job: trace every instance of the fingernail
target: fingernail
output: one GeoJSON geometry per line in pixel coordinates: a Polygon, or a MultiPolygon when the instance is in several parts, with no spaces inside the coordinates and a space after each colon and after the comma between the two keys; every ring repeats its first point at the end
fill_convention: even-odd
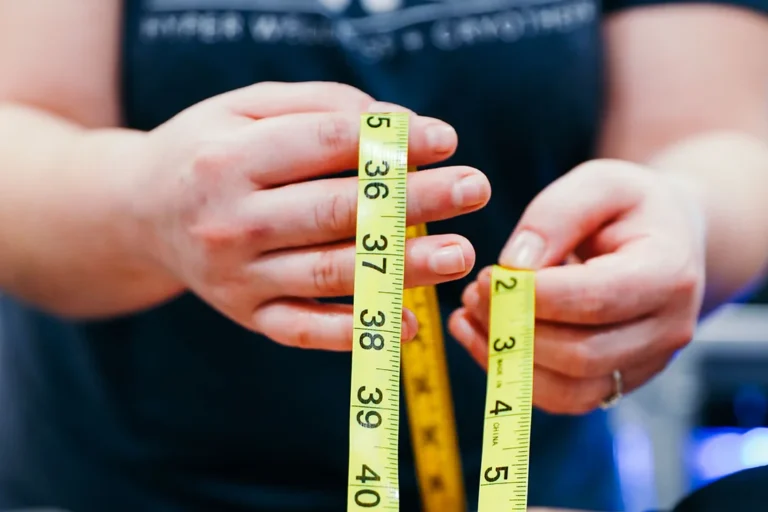
{"type": "Polygon", "coordinates": [[[545,250],[545,242],[543,238],[537,234],[531,231],[521,231],[511,239],[502,251],[500,258],[500,263],[504,266],[521,269],[536,269],[541,263],[545,250]]]}
{"type": "Polygon", "coordinates": [[[401,341],[409,341],[415,336],[418,329],[418,320],[414,313],[410,310],[404,307],[402,318],[401,341]],[[416,330],[411,326],[416,323],[416,330]]]}
{"type": "Polygon", "coordinates": [[[449,275],[466,271],[466,263],[462,248],[458,245],[451,245],[440,249],[433,253],[429,258],[429,266],[432,271],[439,275],[449,275]]]}
{"type": "Polygon", "coordinates": [[[457,135],[455,130],[448,125],[442,123],[438,124],[433,124],[426,128],[426,138],[429,148],[434,151],[440,153],[452,151],[457,143],[457,135]]]}
{"type": "Polygon", "coordinates": [[[485,202],[488,196],[488,181],[482,176],[474,174],[463,178],[454,185],[452,192],[452,199],[455,207],[463,208],[476,205],[485,202]]]}

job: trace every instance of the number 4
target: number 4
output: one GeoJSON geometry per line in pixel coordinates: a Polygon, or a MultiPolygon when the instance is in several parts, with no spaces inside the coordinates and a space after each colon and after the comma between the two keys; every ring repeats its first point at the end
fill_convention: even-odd
{"type": "Polygon", "coordinates": [[[369,481],[380,481],[379,475],[373,471],[370,467],[363,463],[362,468],[362,474],[355,479],[365,484],[369,481]]]}
{"type": "Polygon", "coordinates": [[[491,414],[498,415],[499,413],[508,411],[512,411],[512,407],[502,401],[498,400],[496,400],[495,407],[488,412],[491,414]]]}

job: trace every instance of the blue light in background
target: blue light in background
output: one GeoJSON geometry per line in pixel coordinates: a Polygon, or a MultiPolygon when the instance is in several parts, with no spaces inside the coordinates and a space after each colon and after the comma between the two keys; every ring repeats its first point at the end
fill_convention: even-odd
{"type": "Polygon", "coordinates": [[[740,454],[741,458],[742,466],[746,468],[768,465],[768,428],[756,428],[748,431],[741,437],[743,441],[740,454]]]}
{"type": "Polygon", "coordinates": [[[742,434],[730,431],[712,431],[708,431],[699,436],[695,444],[693,456],[695,462],[692,468],[696,479],[705,483],[742,469],[741,455],[742,434]]]}
{"type": "Polygon", "coordinates": [[[768,417],[768,398],[764,389],[754,385],[744,384],[733,393],[731,402],[732,412],[736,425],[732,427],[703,427],[692,429],[687,456],[691,490],[695,489],[716,479],[745,469],[768,464],[768,428],[763,427],[768,417]]]}
{"type": "Polygon", "coordinates": [[[651,510],[659,508],[655,484],[654,471],[653,445],[650,436],[642,426],[635,424],[627,424],[618,428],[615,435],[615,452],[626,512],[651,510]]]}
{"type": "Polygon", "coordinates": [[[690,485],[692,490],[697,488],[714,480],[741,470],[764,465],[768,465],[768,428],[759,427],[750,429],[722,428],[700,428],[693,431],[690,439],[688,456],[690,476],[690,485]]]}

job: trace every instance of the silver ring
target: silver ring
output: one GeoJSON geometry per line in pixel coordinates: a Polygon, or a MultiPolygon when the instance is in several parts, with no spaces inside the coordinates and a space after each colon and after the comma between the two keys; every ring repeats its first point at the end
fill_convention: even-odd
{"type": "Polygon", "coordinates": [[[614,370],[612,375],[614,383],[614,393],[600,403],[601,409],[606,410],[615,406],[620,400],[623,396],[623,378],[621,372],[618,370],[614,370]]]}

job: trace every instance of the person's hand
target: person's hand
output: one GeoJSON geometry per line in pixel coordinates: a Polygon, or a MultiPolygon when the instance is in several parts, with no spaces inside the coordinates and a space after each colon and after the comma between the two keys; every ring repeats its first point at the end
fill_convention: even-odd
{"type": "MultiPolygon", "coordinates": [[[[535,406],[552,413],[579,414],[595,409],[614,392],[613,370],[622,372],[624,393],[630,392],[663,370],[676,352],[691,340],[702,301],[704,278],[704,218],[692,196],[666,175],[625,162],[600,160],[581,165],[545,189],[530,203],[500,256],[499,263],[506,267],[536,269],[536,312],[533,396],[535,406]],[[577,260],[562,266],[569,258],[577,260]]],[[[451,332],[483,367],[487,367],[487,328],[489,305],[489,271],[486,267],[466,289],[462,297],[464,306],[453,313],[449,323],[451,332]]]]}
{"type": "MultiPolygon", "coordinates": [[[[327,176],[357,167],[360,112],[399,109],[391,105],[372,105],[373,99],[352,87],[329,83],[263,83],[214,97],[186,110],[148,134],[146,154],[136,156],[147,170],[134,182],[137,225],[146,232],[147,252],[169,275],[225,315],[245,327],[286,345],[327,350],[351,350],[353,312],[350,306],[313,300],[353,295],[357,201],[357,177],[343,178],[327,176]]],[[[414,172],[408,177],[407,220],[409,224],[440,220],[484,207],[490,196],[490,184],[481,172],[464,166],[414,172]]],[[[463,237],[449,234],[409,240],[406,245],[405,286],[429,285],[464,277],[473,268],[475,255],[471,244],[463,237]]],[[[411,114],[409,158],[412,165],[427,165],[449,157],[458,145],[455,131],[444,122],[411,114]]],[[[403,338],[412,338],[416,331],[416,318],[409,311],[403,315],[403,338]]]]}

